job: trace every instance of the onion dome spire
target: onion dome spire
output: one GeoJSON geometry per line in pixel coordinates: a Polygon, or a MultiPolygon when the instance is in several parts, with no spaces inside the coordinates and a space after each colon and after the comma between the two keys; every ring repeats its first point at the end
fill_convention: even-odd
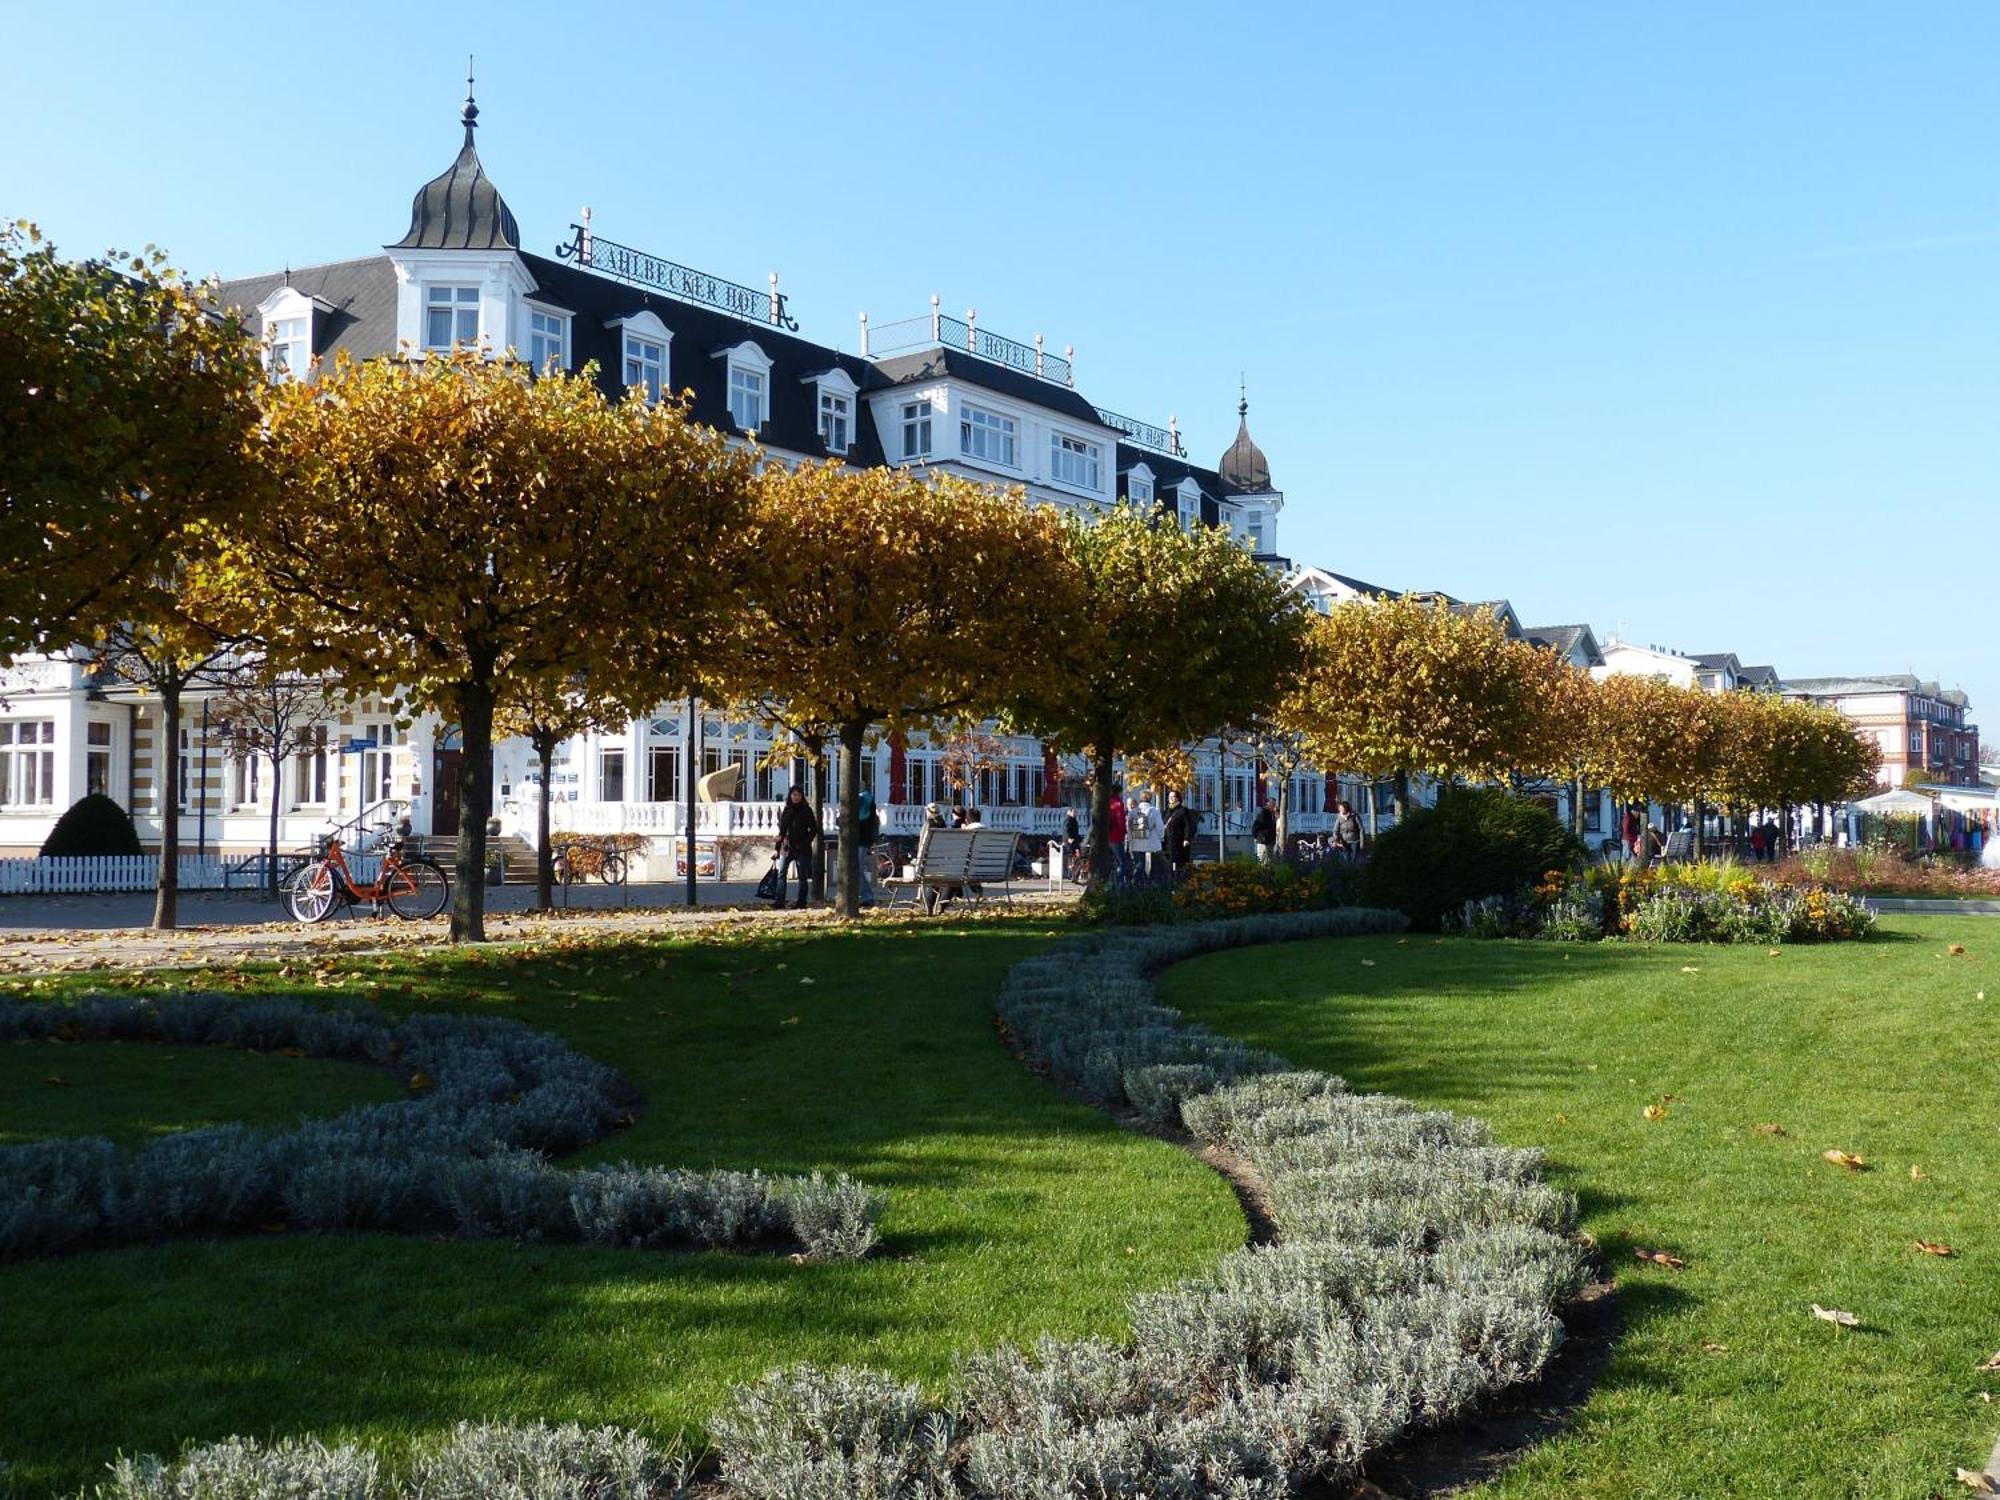
{"type": "Polygon", "coordinates": [[[465,139],[457,158],[445,172],[422,187],[413,199],[410,227],[403,239],[388,247],[392,249],[460,249],[467,250],[520,249],[519,226],[494,184],[486,175],[473,143],[479,112],[475,99],[469,58],[468,91],[461,117],[465,139]]]}
{"type": "Polygon", "coordinates": [[[1239,383],[1239,429],[1235,439],[1217,464],[1218,474],[1225,484],[1239,493],[1267,493],[1273,490],[1269,465],[1263,452],[1251,437],[1247,425],[1247,387],[1239,383]]]}

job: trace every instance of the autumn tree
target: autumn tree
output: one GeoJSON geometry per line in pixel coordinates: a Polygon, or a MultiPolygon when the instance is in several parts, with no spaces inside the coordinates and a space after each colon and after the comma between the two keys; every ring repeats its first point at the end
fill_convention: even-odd
{"type": "Polygon", "coordinates": [[[990,712],[1009,700],[1024,676],[1045,670],[1050,622],[1046,588],[1063,561],[1054,514],[968,480],[879,468],[854,470],[830,463],[764,470],[750,540],[763,565],[714,690],[726,702],[761,697],[782,704],[791,723],[833,726],[840,748],[837,816],[840,908],[848,917],[858,913],[858,849],[853,822],[861,755],[870,733],[917,729],[990,712]]]}
{"type": "Polygon", "coordinates": [[[256,508],[260,478],[244,442],[257,423],[258,351],[235,318],[208,307],[209,290],[169,268],[157,252],[84,263],[67,262],[28,224],[0,228],[0,661],[23,651],[80,641],[135,615],[157,576],[172,570],[178,542],[192,527],[226,523],[256,508]]]}
{"type": "Polygon", "coordinates": [[[341,363],[312,382],[280,386],[269,403],[267,455],[284,495],[231,538],[222,573],[241,617],[256,621],[275,650],[304,670],[335,671],[349,693],[388,690],[459,725],[463,747],[452,939],[483,938],[485,844],[492,801],[492,741],[497,712],[608,663],[638,664],[658,681],[657,700],[677,694],[728,608],[738,584],[734,544],[749,520],[752,456],[731,450],[720,433],[690,422],[679,404],[648,405],[637,390],[619,403],[604,399],[591,368],[575,376],[527,371],[468,352],[416,362],[341,363]]]}
{"type": "Polygon", "coordinates": [[[1410,777],[1493,779],[1539,770],[1544,732],[1535,691],[1547,652],[1509,638],[1491,613],[1463,613],[1431,600],[1406,597],[1342,603],[1313,620],[1301,670],[1281,709],[1280,722],[1301,736],[1316,764],[1394,783],[1397,818],[1407,811],[1410,777]]]}
{"type": "Polygon", "coordinates": [[[178,591],[157,581],[148,592],[127,597],[128,618],[99,635],[89,652],[93,669],[104,678],[136,690],[139,697],[157,702],[158,731],[154,743],[154,787],[159,809],[160,837],[152,927],[166,931],[178,924],[179,820],[184,788],[181,780],[180,745],[184,701],[190,692],[218,682],[232,650],[228,641],[175,608],[178,591]]]}
{"type": "Polygon", "coordinates": [[[267,891],[274,901],[279,896],[278,851],[283,772],[286,762],[324,747],[334,710],[326,680],[281,668],[267,658],[249,655],[218,664],[212,678],[221,691],[207,707],[212,734],[237,760],[260,759],[270,767],[267,842],[267,891]]]}
{"type": "Polygon", "coordinates": [[[1723,748],[1725,716],[1730,712],[1715,694],[1653,678],[1614,673],[1601,681],[1595,757],[1601,782],[1619,799],[1632,803],[1697,804],[1713,792],[1723,748]]]}
{"type": "Polygon", "coordinates": [[[1063,520],[1061,567],[1032,582],[1061,613],[1062,624],[1014,705],[1017,722],[1064,749],[1087,752],[1092,770],[1091,867],[1096,880],[1108,877],[1112,855],[1107,840],[1110,791],[1117,760],[1199,740],[1258,715],[1274,702],[1298,657],[1304,609],[1278,578],[1217,526],[1183,530],[1156,511],[1123,504],[1102,513],[1070,515],[1063,520]]]}

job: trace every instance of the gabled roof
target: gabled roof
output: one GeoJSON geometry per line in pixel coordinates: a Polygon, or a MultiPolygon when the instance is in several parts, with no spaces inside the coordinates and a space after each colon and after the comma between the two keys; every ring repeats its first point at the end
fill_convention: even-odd
{"type": "Polygon", "coordinates": [[[1776,689],[1780,684],[1779,676],[1774,667],[1767,665],[1742,666],[1738,674],[1739,683],[1762,690],[1776,689]]]}
{"type": "Polygon", "coordinates": [[[421,188],[413,199],[410,228],[403,238],[388,249],[473,250],[518,249],[521,241],[517,223],[492,181],[486,175],[473,144],[478,108],[468,96],[463,119],[465,134],[462,149],[448,170],[421,188]]]}
{"type": "Polygon", "coordinates": [[[1019,401],[1051,410],[1097,429],[1105,426],[1092,404],[1072,388],[977,356],[963,350],[937,347],[875,361],[873,366],[889,384],[915,384],[949,377],[1019,401]]]}
{"type": "Polygon", "coordinates": [[[1740,672],[1740,661],[1732,651],[1718,653],[1696,653],[1690,658],[1698,667],[1709,670],[1721,670],[1725,668],[1740,672]]]}
{"type": "Polygon", "coordinates": [[[1587,666],[1603,665],[1603,655],[1590,626],[1585,624],[1546,626],[1522,626],[1520,634],[1525,640],[1555,652],[1561,658],[1587,666]]]}
{"type": "Polygon", "coordinates": [[[1287,587],[1306,591],[1322,580],[1368,598],[1387,599],[1398,597],[1398,591],[1312,565],[1306,565],[1296,570],[1287,581],[1287,587]]]}

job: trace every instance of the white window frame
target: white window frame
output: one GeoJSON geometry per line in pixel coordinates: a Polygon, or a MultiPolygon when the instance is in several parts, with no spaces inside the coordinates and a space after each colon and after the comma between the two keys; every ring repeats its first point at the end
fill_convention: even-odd
{"type": "Polygon", "coordinates": [[[302,379],[310,371],[312,319],[308,311],[266,321],[265,363],[267,375],[273,382],[302,379]]]}
{"type": "Polygon", "coordinates": [[[571,315],[565,311],[528,302],[524,304],[528,315],[528,350],[530,366],[537,372],[544,370],[552,360],[557,369],[567,372],[570,367],[570,333],[571,315]]]}
{"type": "Polygon", "coordinates": [[[599,802],[626,802],[630,788],[628,780],[629,758],[627,748],[623,743],[600,745],[597,757],[597,793],[599,802]],[[610,796],[609,791],[614,763],[616,767],[617,797],[610,796]]]}
{"type": "Polygon", "coordinates": [[[105,721],[88,721],[85,726],[86,740],[86,769],[84,790],[88,795],[94,788],[106,796],[110,795],[113,766],[114,733],[112,724],[105,721]]]}
{"type": "Polygon", "coordinates": [[[620,333],[618,370],[622,389],[628,390],[636,386],[646,390],[649,403],[655,404],[671,390],[671,355],[672,333],[654,312],[645,310],[628,316],[608,320],[605,326],[620,333]],[[660,387],[657,394],[643,378],[634,379],[632,373],[635,355],[641,363],[641,375],[646,374],[647,353],[657,354],[660,387]]]}
{"type": "Polygon", "coordinates": [[[329,781],[328,770],[328,726],[320,723],[313,728],[314,745],[298,752],[294,758],[292,805],[296,807],[316,807],[326,805],[329,781]]]}
{"type": "Polygon", "coordinates": [[[745,433],[753,435],[771,419],[771,372],[774,361],[753,341],[747,340],[739,344],[716,350],[714,355],[725,363],[724,387],[726,404],[732,424],[745,433]],[[739,404],[739,394],[749,399],[749,405],[739,404]]]}
{"type": "Polygon", "coordinates": [[[858,386],[845,370],[836,366],[801,379],[815,388],[816,431],[830,454],[843,457],[853,449],[858,437],[858,386]]]}
{"type": "Polygon", "coordinates": [[[459,348],[478,348],[483,334],[482,289],[478,284],[449,281],[424,283],[421,310],[422,348],[427,353],[450,353],[459,348]],[[441,343],[433,335],[433,313],[447,314],[450,326],[449,336],[441,343]],[[467,329],[468,314],[470,319],[469,336],[467,329]]]}
{"type": "Polygon", "coordinates": [[[644,390],[649,404],[658,404],[669,388],[668,364],[669,350],[666,344],[627,330],[623,338],[622,357],[624,382],[628,390],[636,387],[644,390]]]}
{"type": "Polygon", "coordinates": [[[251,809],[262,804],[262,772],[266,757],[259,752],[239,747],[231,755],[233,807],[251,809]]]}
{"type": "Polygon", "coordinates": [[[0,721],[0,731],[6,736],[0,743],[0,808],[7,809],[54,806],[55,728],[53,719],[18,719],[0,721]]]}
{"type": "Polygon", "coordinates": [[[357,738],[375,740],[375,748],[361,751],[359,778],[360,804],[362,808],[396,797],[397,746],[407,743],[407,734],[400,734],[394,721],[376,721],[359,726],[357,738]]]}
{"type": "Polygon", "coordinates": [[[1177,517],[1183,530],[1191,530],[1201,520],[1200,494],[1199,487],[1191,480],[1184,480],[1175,485],[1177,517]]]}
{"type": "Polygon", "coordinates": [[[936,413],[935,403],[928,399],[900,403],[900,425],[902,445],[902,456],[905,461],[931,458],[933,454],[933,419],[936,413]]]}
{"type": "Polygon", "coordinates": [[[1050,474],[1052,481],[1092,493],[1099,493],[1102,487],[1103,445],[1059,430],[1051,430],[1050,455],[1050,474]]]}
{"type": "Polygon", "coordinates": [[[1155,486],[1153,472],[1142,461],[1127,473],[1127,501],[1135,505],[1151,505],[1155,499],[1155,486]]]}
{"type": "Polygon", "coordinates": [[[1020,424],[1016,418],[984,407],[967,404],[961,406],[960,419],[961,456],[994,466],[1017,469],[1019,465],[1019,438],[1020,424]]]}
{"type": "Polygon", "coordinates": [[[1265,530],[1266,512],[1259,510],[1251,510],[1246,513],[1244,535],[1246,547],[1255,555],[1265,553],[1265,530]]]}

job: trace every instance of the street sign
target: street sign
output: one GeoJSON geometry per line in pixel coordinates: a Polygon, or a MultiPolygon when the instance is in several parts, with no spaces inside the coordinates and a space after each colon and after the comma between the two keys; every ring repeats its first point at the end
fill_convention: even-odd
{"type": "Polygon", "coordinates": [[[343,754],[358,753],[378,749],[378,741],[372,737],[361,738],[349,737],[342,742],[339,753],[343,754]]]}

